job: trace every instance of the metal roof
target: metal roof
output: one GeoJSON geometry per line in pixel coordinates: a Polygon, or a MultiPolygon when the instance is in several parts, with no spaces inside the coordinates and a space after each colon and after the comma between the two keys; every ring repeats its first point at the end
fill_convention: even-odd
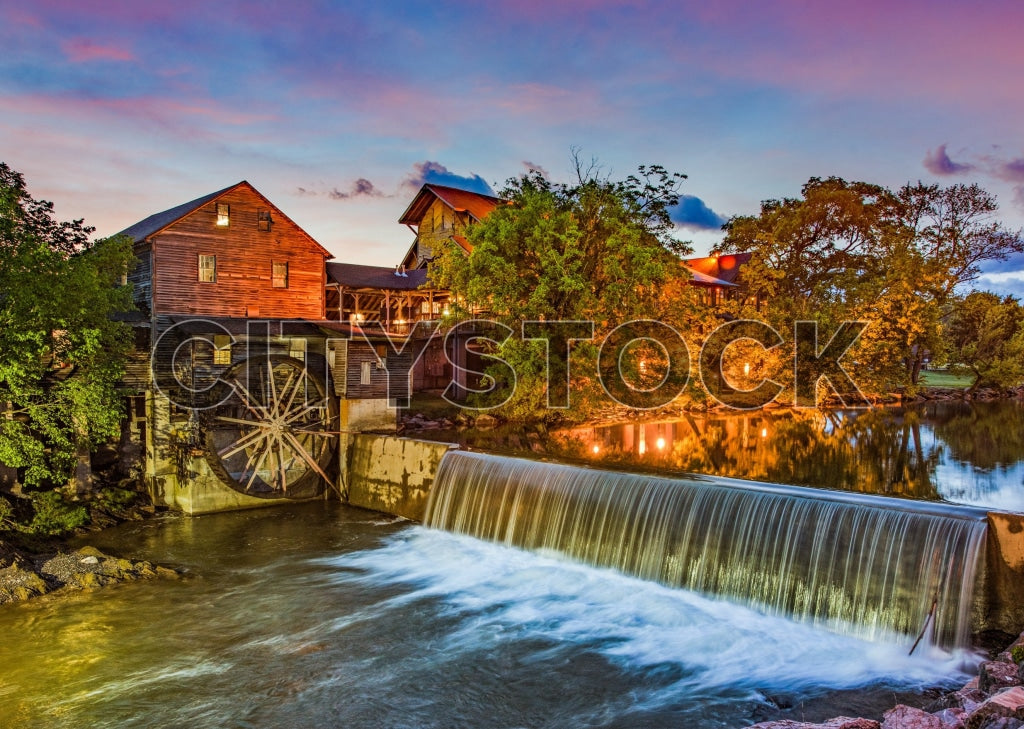
{"type": "Polygon", "coordinates": [[[478,221],[482,220],[503,201],[499,198],[457,188],[433,184],[424,184],[413,200],[399,219],[399,223],[410,225],[418,224],[435,197],[454,210],[467,212],[478,221]]]}
{"type": "Polygon", "coordinates": [[[123,230],[119,234],[128,236],[136,243],[140,243],[202,207],[229,192],[243,186],[247,187],[279,215],[290,223],[318,249],[329,259],[335,257],[325,248],[247,181],[244,180],[231,186],[161,212],[152,215],[123,230]]]}
{"type": "Polygon", "coordinates": [[[412,290],[417,289],[427,283],[427,269],[411,269],[399,274],[395,268],[332,262],[327,262],[326,269],[328,282],[354,288],[369,288],[393,290],[412,290]]]}

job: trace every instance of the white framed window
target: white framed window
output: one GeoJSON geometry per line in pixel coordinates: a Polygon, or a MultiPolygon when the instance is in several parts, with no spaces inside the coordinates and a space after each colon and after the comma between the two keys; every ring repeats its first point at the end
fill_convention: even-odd
{"type": "Polygon", "coordinates": [[[217,203],[216,208],[217,214],[217,218],[216,222],[217,226],[224,227],[228,226],[230,223],[230,206],[226,203],[217,203]]]}
{"type": "Polygon", "coordinates": [[[216,282],[216,256],[199,254],[198,257],[198,280],[201,282],[216,282]]]}
{"type": "Polygon", "coordinates": [[[272,262],[272,288],[288,288],[288,262],[272,262]]]}

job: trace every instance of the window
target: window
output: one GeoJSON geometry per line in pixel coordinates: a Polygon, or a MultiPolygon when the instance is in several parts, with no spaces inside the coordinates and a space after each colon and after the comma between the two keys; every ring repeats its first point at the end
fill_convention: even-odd
{"type": "Polygon", "coordinates": [[[288,288],[288,262],[272,262],[272,284],[273,288],[288,288]]]}
{"type": "Polygon", "coordinates": [[[231,337],[228,335],[214,335],[214,344],[213,363],[216,365],[231,365],[231,337]]]}
{"type": "Polygon", "coordinates": [[[198,257],[198,280],[201,282],[216,282],[216,255],[204,255],[200,254],[198,257]]]}
{"type": "Polygon", "coordinates": [[[371,385],[371,364],[368,360],[361,363],[360,385],[371,385]]]}
{"type": "Polygon", "coordinates": [[[272,222],[270,210],[258,210],[258,230],[266,232],[270,232],[272,222]]]}
{"type": "Polygon", "coordinates": [[[216,209],[217,211],[217,220],[216,222],[217,226],[228,226],[230,222],[230,206],[226,203],[217,203],[216,209]]]}
{"type": "Polygon", "coordinates": [[[306,355],[306,340],[303,338],[289,338],[289,356],[298,360],[305,361],[306,355]]]}

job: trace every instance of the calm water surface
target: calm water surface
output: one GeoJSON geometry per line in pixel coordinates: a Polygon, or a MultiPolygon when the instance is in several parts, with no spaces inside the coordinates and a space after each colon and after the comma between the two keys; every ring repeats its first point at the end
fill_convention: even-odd
{"type": "Polygon", "coordinates": [[[878,715],[898,699],[921,705],[927,688],[962,681],[966,657],[931,652],[908,657],[903,649],[859,641],[613,573],[417,526],[334,504],[312,504],[195,518],[169,517],[120,527],[92,539],[102,549],[187,567],[188,579],[127,584],[91,593],[0,608],[0,727],[50,727],[735,727],[772,717],[820,719],[840,713],[878,715]]]}
{"type": "Polygon", "coordinates": [[[753,413],[726,412],[704,416],[688,416],[675,421],[634,423],[556,431],[545,444],[551,453],[604,466],[699,473],[971,505],[1001,511],[1024,512],[1024,400],[1004,400],[991,402],[935,402],[916,407],[841,411],[808,411],[775,410],[753,413]]]}

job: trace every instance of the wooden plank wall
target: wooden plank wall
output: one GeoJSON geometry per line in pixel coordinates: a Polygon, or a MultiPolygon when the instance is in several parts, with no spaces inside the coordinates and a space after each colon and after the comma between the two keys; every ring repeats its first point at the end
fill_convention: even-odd
{"type": "Polygon", "coordinates": [[[205,205],[154,237],[152,266],[156,274],[153,290],[153,304],[158,314],[194,314],[232,317],[318,319],[324,318],[325,254],[296,226],[249,188],[242,186],[205,205]],[[217,282],[198,281],[198,255],[217,255],[217,282]],[[272,288],[272,262],[288,262],[288,288],[272,288]],[[230,205],[230,225],[216,226],[218,202],[230,205]],[[274,221],[269,232],[258,230],[258,210],[269,210],[274,221]]]}

